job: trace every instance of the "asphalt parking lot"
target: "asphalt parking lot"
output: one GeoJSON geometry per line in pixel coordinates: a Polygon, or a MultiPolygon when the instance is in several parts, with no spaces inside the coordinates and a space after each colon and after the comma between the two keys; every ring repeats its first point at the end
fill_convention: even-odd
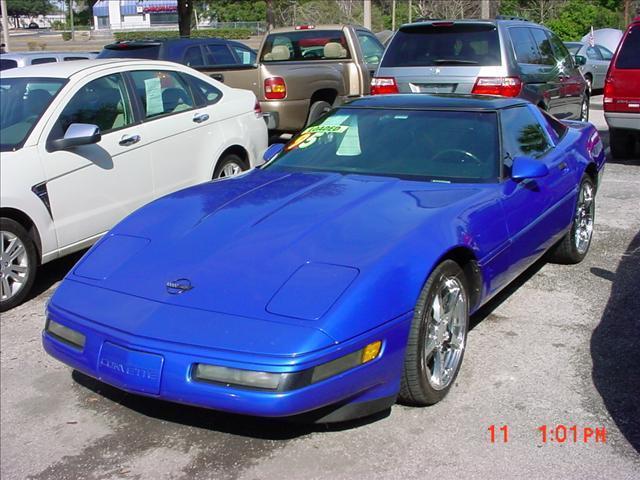
{"type": "MultiPolygon", "coordinates": [[[[0,476],[4,479],[196,479],[435,478],[638,479],[640,472],[640,159],[623,161],[610,161],[597,200],[596,227],[590,253],[581,265],[567,266],[538,262],[505,292],[475,316],[461,373],[449,396],[437,406],[420,409],[397,405],[374,419],[332,427],[298,425],[230,415],[128,395],[75,372],[45,354],[40,344],[44,305],[78,255],[46,265],[28,302],[1,316],[0,476]],[[599,430],[599,436],[588,436],[586,429],[599,430]],[[539,427],[549,428],[546,443],[539,427]],[[493,424],[496,434],[492,444],[489,429],[493,424]]],[[[600,97],[593,100],[591,118],[607,138],[600,97]]]]}

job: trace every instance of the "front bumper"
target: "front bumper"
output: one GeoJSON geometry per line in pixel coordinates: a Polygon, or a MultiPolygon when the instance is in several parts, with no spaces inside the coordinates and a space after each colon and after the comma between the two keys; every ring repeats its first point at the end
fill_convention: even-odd
{"type": "Polygon", "coordinates": [[[393,402],[398,391],[408,331],[411,319],[410,315],[405,315],[354,339],[319,351],[294,357],[268,357],[247,359],[246,354],[235,354],[214,349],[204,352],[202,348],[133,336],[91,321],[50,304],[47,317],[86,336],[84,348],[80,349],[62,341],[45,330],[42,336],[44,348],[49,354],[78,371],[125,391],[158,399],[235,413],[268,417],[289,417],[324,410],[321,421],[345,420],[344,415],[335,415],[334,410],[339,409],[352,418],[372,413],[371,409],[385,408],[393,402]],[[382,352],[376,359],[340,374],[307,386],[287,391],[270,392],[203,382],[192,378],[194,364],[201,363],[276,373],[296,373],[327,362],[359,349],[375,340],[383,340],[382,352]],[[135,363],[139,354],[155,365],[135,363]],[[362,405],[362,409],[352,407],[362,405]]]}

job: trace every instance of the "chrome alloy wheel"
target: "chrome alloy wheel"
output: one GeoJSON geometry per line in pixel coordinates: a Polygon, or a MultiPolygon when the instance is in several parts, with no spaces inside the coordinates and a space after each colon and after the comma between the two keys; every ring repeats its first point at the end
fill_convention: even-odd
{"type": "Polygon", "coordinates": [[[446,277],[442,282],[427,313],[427,324],[423,355],[424,369],[429,383],[434,390],[441,390],[447,388],[455,376],[461,361],[465,346],[466,332],[467,300],[465,291],[459,279],[455,277],[446,277]]]}
{"type": "Polygon", "coordinates": [[[233,162],[230,162],[224,166],[220,172],[219,177],[220,178],[224,178],[234,176],[239,174],[243,171],[241,167],[237,164],[233,162]]]}
{"type": "Polygon", "coordinates": [[[5,231],[0,231],[0,300],[4,301],[8,300],[17,294],[27,281],[29,270],[29,262],[26,249],[22,241],[15,234],[5,231]]]}
{"type": "Polygon", "coordinates": [[[580,192],[576,211],[574,219],[574,242],[576,249],[580,255],[585,254],[588,249],[591,239],[593,231],[594,215],[595,211],[594,192],[594,188],[592,184],[586,182],[582,184],[580,192]]]}

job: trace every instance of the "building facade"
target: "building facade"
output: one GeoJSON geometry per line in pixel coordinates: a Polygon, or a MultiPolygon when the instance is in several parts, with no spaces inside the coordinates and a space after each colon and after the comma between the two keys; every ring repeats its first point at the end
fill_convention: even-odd
{"type": "Polygon", "coordinates": [[[163,28],[178,28],[178,20],[177,0],[100,0],[93,6],[94,25],[97,30],[120,30],[143,29],[156,27],[163,28]]]}

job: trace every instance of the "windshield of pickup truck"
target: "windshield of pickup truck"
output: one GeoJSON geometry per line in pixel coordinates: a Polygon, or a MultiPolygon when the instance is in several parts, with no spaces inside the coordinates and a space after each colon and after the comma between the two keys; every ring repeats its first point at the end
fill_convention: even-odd
{"type": "Polygon", "coordinates": [[[341,30],[303,30],[270,34],[267,38],[263,47],[261,62],[267,62],[347,59],[350,55],[344,34],[341,30]]]}
{"type": "Polygon", "coordinates": [[[496,182],[499,176],[499,150],[497,116],[495,112],[387,109],[375,108],[354,108],[344,107],[304,130],[287,144],[279,155],[262,168],[287,171],[325,171],[352,174],[387,176],[425,181],[460,183],[487,183],[496,182]]]}

